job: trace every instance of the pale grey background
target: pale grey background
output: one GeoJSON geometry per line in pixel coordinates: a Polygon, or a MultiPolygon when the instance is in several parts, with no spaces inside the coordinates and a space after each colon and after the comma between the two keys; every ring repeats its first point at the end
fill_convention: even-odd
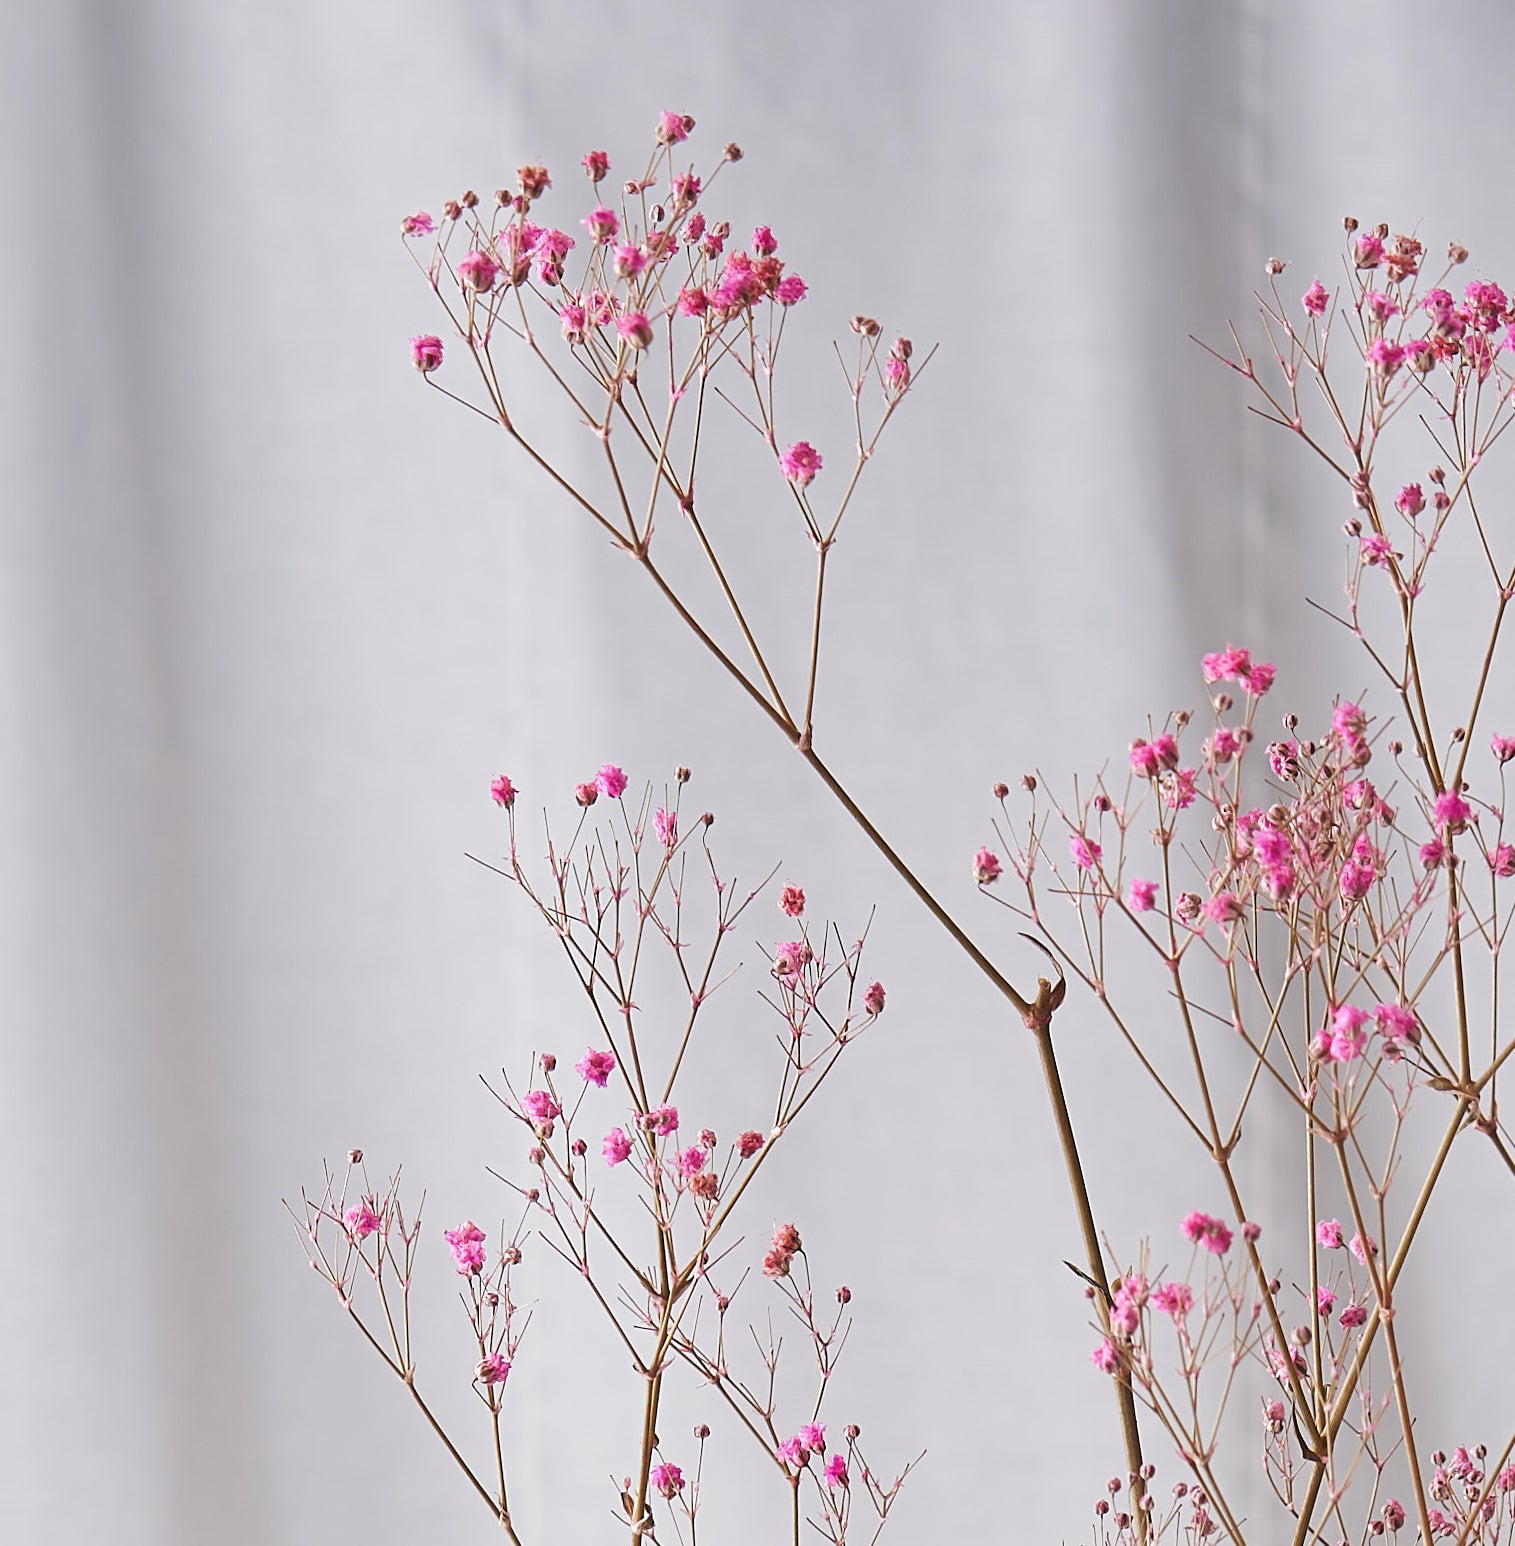
{"type": "MultiPolygon", "coordinates": [[[[843,918],[880,904],[872,955],[891,1009],[820,1126],[799,1130],[753,1225],[795,1215],[857,1297],[858,1333],[831,1415],[862,1421],[880,1463],[929,1447],[894,1539],[1078,1539],[1119,1450],[1079,1299],[1059,1259],[1077,1253],[1029,1047],[793,758],[497,435],[420,389],[404,345],[435,318],[394,234],[399,215],[542,158],[558,176],[563,224],[583,200],[573,164],[593,144],[631,161],[661,106],[694,113],[699,145],[745,144],[728,205],[739,222],[769,218],[812,290],[791,352],[795,411],[842,440],[824,343],[860,308],[942,350],[871,477],[840,554],[823,743],[861,798],[987,941],[1010,931],[970,895],[964,858],[987,834],[990,782],[1036,764],[1063,778],[1121,749],[1148,713],[1197,700],[1196,654],[1243,638],[1280,663],[1279,704],[1313,714],[1364,672],[1298,598],[1336,585],[1342,496],[1287,446],[1267,441],[1186,334],[1221,337],[1273,251],[1292,259],[1290,291],[1333,267],[1343,212],[1466,242],[1495,269],[1515,252],[1506,85],[1515,56],[1501,5],[1275,3],[610,4],[610,0],[261,0],[8,0],[0,40],[6,177],[3,630],[4,1065],[0,1160],[7,1196],[0,1292],[0,1536],[25,1545],[487,1541],[494,1529],[304,1266],[279,1202],[353,1142],[430,1186],[433,1227],[499,1208],[483,1164],[520,1159],[474,1077],[533,1043],[576,1055],[586,1037],[546,941],[500,885],[463,857],[500,843],[486,779],[507,767],[536,805],[612,756],[642,779],[686,761],[742,874],[776,862],[843,918]]],[[[515,1383],[518,1511],[533,1543],[601,1538],[607,1471],[625,1465],[570,1283],[538,1260],[542,1313],[515,1383]]],[[[1213,1189],[1195,1157],[1165,1141],[1090,1008],[1065,1017],[1066,1063],[1103,1215],[1158,1234],[1213,1189]]],[[[1509,1369],[1508,1324],[1465,1325],[1510,1255],[1499,1230],[1415,1355],[1432,1440],[1502,1443],[1507,1412],[1451,1399],[1470,1358],[1509,1369]]],[[[773,1541],[781,1502],[765,1476],[736,1466],[712,1540],[773,1541]]],[[[752,556],[803,559],[776,488],[741,510],[752,556]]],[[[432,1368],[465,1357],[443,1268],[428,1281],[432,1368]]],[[[1482,1206],[1472,1167],[1429,1242],[1450,1245],[1482,1206]]],[[[1294,1153],[1283,1133],[1251,1162],[1264,1190],[1294,1153]]]]}

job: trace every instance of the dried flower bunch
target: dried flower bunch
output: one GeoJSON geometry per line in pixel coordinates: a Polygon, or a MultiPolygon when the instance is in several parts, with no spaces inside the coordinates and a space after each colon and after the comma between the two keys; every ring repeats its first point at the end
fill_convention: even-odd
{"type": "MultiPolygon", "coordinates": [[[[781,431],[775,376],[788,312],[808,294],[765,225],[744,244],[707,211],[718,176],[742,154],[728,145],[702,175],[686,157],[692,119],[663,112],[646,166],[609,198],[607,153],[583,157],[594,205],[569,231],[533,219],[553,187],[546,168],[525,166],[487,209],[473,193],[403,221],[403,236],[447,316],[447,331],[410,340],[422,378],[502,430],[641,572],[806,763],[1031,1034],[1069,1180],[1099,1369],[1113,1392],[1125,1466],[1094,1507],[1096,1540],[1495,1541],[1515,1539],[1515,1441],[1427,1452],[1412,1412],[1419,1371],[1401,1356],[1400,1280],[1454,1146],[1481,1144],[1488,1162],[1515,1178],[1515,1144],[1496,1099],[1515,1036],[1500,1026],[1500,961],[1515,906],[1515,851],[1504,818],[1515,718],[1495,673],[1496,644],[1515,588],[1515,543],[1482,504],[1484,462],[1515,414],[1515,304],[1489,280],[1448,288],[1462,248],[1431,279],[1420,240],[1349,223],[1343,278],[1286,300],[1274,259],[1258,303],[1271,366],[1259,371],[1235,334],[1223,360],[1257,396],[1257,410],[1332,468],[1352,503],[1344,602],[1324,610],[1364,645],[1373,686],[1337,699],[1320,726],[1264,732],[1275,668],[1232,643],[1200,662],[1208,706],[1145,724],[1120,762],[1060,799],[1027,774],[1023,806],[998,782],[994,838],[970,858],[971,879],[1052,962],[1052,976],[1019,988],[914,872],[815,750],[814,719],[829,561],[864,468],[921,372],[911,343],[859,315],[842,367],[856,427],[848,458],[781,431]],[[1053,1019],[1070,999],[1100,1010],[1214,1171],[1194,1210],[1154,1236],[1098,1226],[1054,1048],[1053,1019]],[[737,414],[812,548],[807,659],[795,681],[782,680],[696,496],[706,410],[737,414]],[[1264,1230],[1248,1206],[1238,1154],[1256,1126],[1294,1122],[1304,1156],[1297,1208],[1264,1230]],[[1459,662],[1435,625],[1437,561],[1463,541],[1486,575],[1488,631],[1473,658],[1459,662]],[[601,490],[577,482],[523,430],[518,405],[549,389],[598,447],[601,490]],[[659,506],[677,514],[669,536],[704,556],[726,616],[706,618],[653,557],[659,506]],[[1260,1414],[1262,1466],[1278,1510],[1249,1520],[1236,1502],[1241,1465],[1256,1466],[1256,1418],[1238,1460],[1238,1405],[1260,1414]],[[1143,960],[1171,1004],[1165,1024],[1131,1009],[1143,960]],[[1422,1170],[1407,1134],[1432,1129],[1422,1170]],[[1160,1497],[1152,1455],[1179,1475],[1160,1497]]],[[[584,992],[588,1046],[566,1082],[551,1051],[493,1092],[527,1143],[515,1214],[496,1243],[471,1221],[446,1232],[470,1328],[472,1377],[493,1438],[492,1476],[444,1441],[512,1542],[552,1533],[511,1513],[502,1429],[506,1383],[527,1322],[511,1287],[530,1238],[553,1249],[610,1319],[645,1393],[613,1515],[633,1538],[695,1540],[706,1424],[681,1446],[658,1437],[664,1382],[682,1364],[750,1436],[789,1491],[789,1537],[798,1546],[805,1518],[830,1542],[876,1537],[910,1467],[885,1484],[861,1457],[856,1424],[829,1442],[821,1405],[846,1334],[849,1290],[822,1311],[795,1224],[752,1246],[735,1222],[765,1159],[885,1000],[861,974],[862,937],[808,924],[804,892],[786,883],[776,898],[791,938],[773,944],[762,995],[778,1025],[772,1105],[725,1141],[681,1121],[675,1086],[730,969],[728,937],[769,883],[744,891],[716,865],[708,812],[690,824],[679,809],[688,770],[632,807],[625,773],[609,764],[576,788],[570,837],[544,832],[544,874],[519,857],[513,780],[491,786],[510,830],[500,872],[548,925],[584,992]],[[727,1325],[766,1283],[803,1327],[817,1373],[813,1403],[791,1414],[776,1397],[777,1337],[758,1338],[758,1374],[741,1372],[727,1325]],[[683,1011],[643,1015],[634,993],[661,961],[683,1011]]],[[[315,1265],[440,1434],[415,1384],[407,1307],[421,1224],[353,1155],[299,1220],[315,1265]]],[[[1479,600],[1460,580],[1451,604],[1465,616],[1479,600]]]]}

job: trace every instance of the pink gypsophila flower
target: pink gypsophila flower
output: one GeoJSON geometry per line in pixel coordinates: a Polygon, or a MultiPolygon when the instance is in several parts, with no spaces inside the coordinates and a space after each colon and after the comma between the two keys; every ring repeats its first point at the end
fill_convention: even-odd
{"type": "Polygon", "coordinates": [[[1420,483],[1408,483],[1400,489],[1395,500],[1395,507],[1405,518],[1412,518],[1424,509],[1425,501],[1420,483]]]}
{"type": "Polygon", "coordinates": [[[1215,1254],[1222,1255],[1228,1251],[1232,1241],[1232,1233],[1222,1220],[1204,1214],[1196,1209],[1187,1214],[1180,1225],[1185,1236],[1215,1254]]]}
{"type": "Polygon", "coordinates": [[[527,1091],[521,1102],[523,1112],[537,1125],[542,1125],[553,1120],[561,1114],[561,1107],[549,1092],[544,1090],[527,1091]]]}
{"type": "Polygon", "coordinates": [[[696,1175],[704,1168],[708,1157],[706,1150],[696,1145],[680,1151],[676,1159],[676,1165],[680,1175],[687,1179],[696,1175]]]}
{"type": "Polygon", "coordinates": [[[491,779],[490,794],[495,803],[505,809],[512,808],[518,791],[508,776],[501,774],[491,779]]]}
{"type": "Polygon", "coordinates": [[[662,1463],[653,1467],[649,1473],[649,1482],[665,1499],[669,1499],[683,1490],[685,1483],[680,1467],[672,1463],[662,1463]]]}
{"type": "Polygon", "coordinates": [[[1154,906],[1157,887],[1155,882],[1134,877],[1129,885],[1126,899],[1129,910],[1138,913],[1143,913],[1152,910],[1154,906]]]}
{"type": "Polygon", "coordinates": [[[654,335],[653,328],[644,312],[634,311],[618,317],[616,321],[617,334],[636,351],[645,349],[652,343],[654,335]]]}
{"type": "Polygon", "coordinates": [[[435,228],[431,215],[423,210],[401,218],[402,234],[407,237],[415,237],[433,232],[435,228]]]}
{"type": "Polygon", "coordinates": [[[677,813],[659,807],[654,814],[654,830],[657,837],[664,847],[670,849],[676,846],[677,838],[677,813]]]}
{"type": "Polygon", "coordinates": [[[372,1199],[364,1198],[361,1204],[349,1208],[343,1215],[344,1222],[351,1235],[357,1240],[361,1240],[378,1231],[382,1224],[382,1219],[372,1206],[372,1199]]]}
{"type": "Polygon", "coordinates": [[[1329,1318],[1334,1308],[1336,1301],[1336,1295],[1329,1287],[1319,1286],[1316,1291],[1316,1306],[1318,1311],[1323,1318],[1329,1318]]]}
{"type": "Polygon", "coordinates": [[[592,183],[597,184],[604,179],[610,169],[608,154],[602,150],[590,150],[581,159],[581,163],[592,183]]]}
{"type": "Polygon", "coordinates": [[[618,218],[612,210],[600,205],[587,217],[581,222],[597,244],[602,245],[610,244],[618,234],[620,227],[618,218]]]}
{"type": "Polygon", "coordinates": [[[1509,878],[1515,875],[1515,846],[1507,842],[1501,842],[1487,851],[1485,857],[1494,876],[1501,878],[1509,878]]]}
{"type": "Polygon", "coordinates": [[[803,1465],[808,1458],[808,1454],[797,1435],[778,1442],[774,1452],[775,1458],[785,1465],[803,1465]]]}
{"type": "Polygon", "coordinates": [[[1434,817],[1438,827],[1444,827],[1454,832],[1462,831],[1471,815],[1469,805],[1456,790],[1445,790],[1436,796],[1434,804],[1434,817]]]}
{"type": "Polygon", "coordinates": [[[1104,1339],[1090,1354],[1090,1361],[1100,1370],[1107,1373],[1114,1373],[1119,1367],[1120,1360],[1118,1352],[1109,1339],[1104,1339]]]}
{"type": "Polygon", "coordinates": [[[614,1053],[610,1051],[600,1051],[590,1048],[574,1067],[586,1084],[593,1084],[600,1088],[605,1088],[609,1076],[615,1069],[617,1065],[614,1053]]]}
{"type": "Polygon", "coordinates": [[[457,264],[456,271],[458,279],[466,289],[481,293],[492,291],[500,271],[499,266],[486,252],[475,250],[466,254],[457,264]]]}
{"type": "Polygon", "coordinates": [[[443,345],[438,335],[416,335],[409,339],[412,361],[415,368],[424,374],[428,374],[438,369],[443,361],[443,345]]]}
{"type": "Polygon", "coordinates": [[[1339,1221],[1333,1219],[1317,1221],[1315,1235],[1317,1244],[1324,1249],[1339,1249],[1343,1244],[1343,1233],[1339,1221]]]}
{"type": "Polygon", "coordinates": [[[1367,1311],[1362,1305],[1351,1303],[1342,1309],[1339,1318],[1340,1325],[1345,1329],[1354,1329],[1364,1324],[1367,1319],[1367,1311]]]}
{"type": "Polygon", "coordinates": [[[1138,776],[1150,779],[1157,777],[1162,765],[1156,747],[1145,740],[1139,739],[1132,743],[1129,752],[1129,760],[1131,768],[1138,776]]]}
{"type": "Polygon", "coordinates": [[[1089,840],[1079,833],[1070,834],[1069,846],[1071,857],[1078,868],[1085,871],[1093,870],[1098,864],[1102,856],[1102,850],[1100,845],[1089,840]]]}
{"type": "Polygon", "coordinates": [[[488,1386],[504,1384],[511,1370],[511,1363],[503,1354],[496,1352],[487,1355],[481,1360],[476,1369],[476,1378],[482,1383],[488,1386]]]}
{"type": "Polygon", "coordinates": [[[1311,316],[1321,316],[1326,309],[1329,299],[1329,293],[1317,277],[1302,298],[1303,309],[1311,316]]]}
{"type": "Polygon", "coordinates": [[[980,886],[994,883],[1002,872],[1000,859],[988,848],[980,848],[973,858],[972,869],[975,882],[980,886]]]}
{"type": "Polygon", "coordinates": [[[614,1166],[623,1162],[629,1157],[632,1147],[631,1141],[621,1127],[615,1127],[606,1135],[602,1145],[602,1155],[607,1166],[614,1166]]]}
{"type": "Polygon", "coordinates": [[[883,1012],[885,1005],[885,990],[880,982],[875,981],[868,986],[864,992],[863,1001],[864,1008],[867,1013],[875,1018],[883,1012]]]}
{"type": "Polygon", "coordinates": [[[1193,1304],[1193,1294],[1188,1285],[1180,1281],[1169,1281],[1160,1284],[1152,1293],[1152,1302],[1159,1310],[1168,1315],[1176,1321],[1189,1312],[1193,1304]]]}
{"type": "Polygon", "coordinates": [[[801,888],[787,884],[782,889],[779,899],[780,910],[790,917],[798,917],[803,914],[805,903],[805,895],[801,888]]]}
{"type": "Polygon", "coordinates": [[[677,1131],[679,1123],[678,1110],[670,1105],[665,1105],[641,1115],[640,1122],[645,1130],[659,1136],[668,1136],[677,1131]]]}
{"type": "Polygon", "coordinates": [[[626,775],[619,767],[607,763],[601,768],[596,776],[595,783],[600,793],[610,798],[620,798],[627,786],[628,780],[626,775]]]}
{"type": "Polygon", "coordinates": [[[841,1453],[835,1453],[827,1460],[824,1470],[824,1475],[827,1485],[833,1488],[839,1487],[847,1488],[849,1484],[845,1458],[841,1453]]]}
{"type": "Polygon", "coordinates": [[[807,293],[807,287],[801,276],[791,273],[785,275],[779,282],[774,291],[775,298],[781,306],[787,308],[803,300],[807,293]]]}
{"type": "Polygon", "coordinates": [[[694,125],[692,117],[665,110],[660,113],[656,133],[658,143],[666,146],[686,140],[694,125]]]}
{"type": "Polygon", "coordinates": [[[1491,751],[1501,765],[1515,759],[1515,736],[1503,737],[1496,734],[1491,738],[1491,751]]]}
{"type": "Polygon", "coordinates": [[[765,1139],[763,1134],[755,1130],[743,1131],[737,1141],[737,1152],[743,1160],[749,1159],[763,1147],[765,1139]]]}
{"type": "Polygon", "coordinates": [[[466,1221],[455,1230],[444,1231],[444,1237],[449,1247],[455,1263],[457,1272],[461,1275],[476,1275],[483,1271],[485,1233],[471,1221],[466,1221]]]}
{"type": "Polygon", "coordinates": [[[1404,360],[1406,353],[1405,348],[1384,338],[1380,337],[1371,341],[1364,353],[1364,359],[1381,379],[1388,380],[1397,372],[1404,360]]]}
{"type": "Polygon", "coordinates": [[[793,444],[780,455],[780,468],[785,478],[798,489],[805,490],[822,467],[822,458],[807,441],[800,441],[793,444]]]}
{"type": "Polygon", "coordinates": [[[825,1434],[824,1425],[816,1422],[810,1422],[800,1428],[796,1436],[804,1447],[813,1453],[823,1452],[825,1447],[825,1434]]]}
{"type": "Polygon", "coordinates": [[[1360,1234],[1355,1234],[1348,1243],[1348,1249],[1361,1265],[1366,1265],[1370,1256],[1376,1256],[1379,1248],[1371,1236],[1365,1237],[1360,1234]]]}

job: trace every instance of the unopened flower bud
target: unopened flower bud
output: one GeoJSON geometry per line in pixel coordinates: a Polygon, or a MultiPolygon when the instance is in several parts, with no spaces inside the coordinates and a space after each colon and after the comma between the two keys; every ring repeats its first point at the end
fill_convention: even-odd
{"type": "Polygon", "coordinates": [[[703,1423],[699,1423],[694,1426],[693,1431],[693,1435],[697,1440],[702,1441],[708,1439],[710,1432],[709,1426],[703,1423]]]}
{"type": "Polygon", "coordinates": [[[1350,215],[1343,218],[1343,229],[1348,234],[1355,232],[1358,227],[1358,221],[1350,215]]]}
{"type": "Polygon", "coordinates": [[[528,1162],[533,1165],[539,1167],[544,1163],[545,1155],[542,1148],[534,1146],[528,1152],[528,1162]]]}
{"type": "Polygon", "coordinates": [[[1101,813],[1108,813],[1112,808],[1112,803],[1106,794],[1101,793],[1094,798],[1093,803],[1095,810],[1101,813]]]}
{"type": "Polygon", "coordinates": [[[711,812],[708,811],[703,813],[700,819],[701,823],[707,828],[713,825],[716,816],[711,812]]]}
{"type": "Polygon", "coordinates": [[[1020,784],[1023,790],[1027,792],[1035,792],[1037,785],[1037,781],[1034,775],[1027,773],[1022,776],[1020,780],[1020,784]]]}
{"type": "Polygon", "coordinates": [[[997,800],[1003,800],[1008,796],[1009,790],[1007,785],[1002,782],[996,782],[992,787],[991,793],[993,798],[997,800]]]}
{"type": "Polygon", "coordinates": [[[739,162],[743,156],[743,152],[740,146],[734,142],[730,142],[725,146],[723,154],[725,160],[729,162],[739,162]]]}
{"type": "Polygon", "coordinates": [[[347,1156],[348,1163],[354,1165],[362,1164],[364,1153],[361,1148],[353,1148],[348,1151],[347,1156]]]}
{"type": "Polygon", "coordinates": [[[849,1286],[843,1285],[837,1289],[836,1294],[837,1301],[843,1305],[849,1304],[852,1296],[849,1286]]]}
{"type": "Polygon", "coordinates": [[[507,190],[502,188],[495,191],[495,196],[497,207],[503,208],[511,202],[513,195],[507,190]]]}
{"type": "Polygon", "coordinates": [[[849,1443],[856,1441],[860,1434],[860,1427],[855,1424],[848,1424],[844,1429],[844,1437],[849,1443]]]}
{"type": "Polygon", "coordinates": [[[1228,693],[1220,692],[1214,700],[1215,706],[1220,712],[1224,713],[1230,711],[1234,705],[1232,699],[1228,693]]]}
{"type": "Polygon", "coordinates": [[[1449,244],[1448,253],[1448,261],[1454,265],[1459,265],[1466,262],[1469,254],[1467,249],[1456,242],[1449,244]]]}
{"type": "Polygon", "coordinates": [[[456,221],[461,216],[461,207],[457,201],[449,199],[443,204],[444,217],[449,220],[456,221]]]}
{"type": "Polygon", "coordinates": [[[691,771],[687,766],[679,765],[675,770],[675,781],[680,785],[687,783],[691,776],[691,771]]]}
{"type": "Polygon", "coordinates": [[[1446,475],[1445,470],[1439,465],[1434,467],[1429,471],[1428,476],[1429,480],[1439,485],[1444,483],[1446,475]]]}
{"type": "Polygon", "coordinates": [[[479,201],[477,195],[473,190],[469,189],[464,192],[460,197],[459,202],[463,209],[471,209],[476,207],[479,201]]]}
{"type": "Polygon", "coordinates": [[[555,1070],[557,1061],[555,1055],[550,1052],[544,1052],[540,1058],[540,1066],[544,1073],[550,1073],[555,1070]]]}
{"type": "Polygon", "coordinates": [[[871,338],[876,336],[880,330],[879,324],[876,320],[861,314],[851,317],[849,324],[851,330],[860,335],[871,338]]]}
{"type": "Polygon", "coordinates": [[[1276,276],[1284,271],[1286,265],[1286,261],[1276,257],[1272,257],[1267,260],[1265,267],[1267,273],[1271,276],[1276,276]]]}
{"type": "Polygon", "coordinates": [[[483,1299],[484,1304],[489,1308],[493,1308],[497,1307],[500,1301],[500,1297],[497,1291],[489,1290],[484,1294],[483,1299]]]}
{"type": "Polygon", "coordinates": [[[540,1199],[540,1191],[536,1188],[531,1188],[524,1193],[525,1199],[531,1204],[536,1204],[540,1199]]]}

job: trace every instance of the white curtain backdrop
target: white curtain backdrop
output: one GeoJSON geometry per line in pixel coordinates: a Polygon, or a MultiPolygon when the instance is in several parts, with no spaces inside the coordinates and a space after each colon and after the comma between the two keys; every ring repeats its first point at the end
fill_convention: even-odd
{"type": "MultiPolygon", "coordinates": [[[[399,216],[545,162],[558,224],[577,229],[584,150],[637,160],[661,108],[693,113],[700,161],[731,139],[748,153],[721,185],[736,230],[767,220],[811,290],[786,341],[793,437],[843,447],[849,410],[828,344],[859,310],[939,351],[869,471],[839,547],[817,742],[870,814],[1004,965],[1029,981],[1040,963],[971,888],[966,859],[990,834],[990,784],[1036,767],[1057,787],[1119,755],[1150,714],[1202,703],[1197,656],[1235,639],[1280,666],[1270,709],[1314,720],[1367,669],[1303,597],[1339,588],[1343,490],[1246,414],[1243,393],[1187,336],[1223,340],[1276,252],[1293,293],[1336,270],[1343,213],[1468,244],[1480,275],[1515,274],[1507,83],[1515,55],[1502,5],[1302,0],[851,0],[634,4],[603,0],[8,0],[0,27],[10,365],[3,375],[3,1035],[0,1071],[0,1537],[19,1546],[487,1542],[499,1532],[305,1261],[282,1205],[354,1144],[428,1193],[428,1266],[417,1286],[422,1379],[472,1446],[486,1442],[465,1393],[472,1360],[439,1230],[507,1208],[485,1165],[521,1171],[523,1146],[476,1079],[541,1047],[578,1057],[590,1028],[545,930],[470,854],[502,851],[490,775],[517,780],[523,835],[606,759],[660,785],[683,762],[728,866],[747,879],[777,864],[850,931],[878,904],[868,959],[891,1000],[754,1200],[748,1239],[795,1218],[824,1280],[851,1284],[858,1324],[827,1412],[857,1423],[881,1468],[928,1450],[885,1541],[1083,1540],[1104,1479],[1125,1466],[1076,1279],[1079,1246],[1030,1040],[799,762],[634,574],[497,432],[421,387],[405,343],[441,320],[398,240],[399,216]]],[[[520,1282],[539,1308],[509,1390],[516,1513],[529,1546],[614,1538],[610,1477],[630,1468],[634,1380],[561,1263],[537,1248],[520,1282]]],[[[1514,1261],[1508,1200],[1470,1149],[1433,1218],[1407,1301],[1442,1305],[1409,1351],[1428,1444],[1504,1442],[1515,1337],[1502,1304],[1514,1261]],[[1476,1228],[1489,1243],[1453,1285],[1436,1268],[1476,1228]]],[[[1100,1218],[1125,1253],[1220,1197],[1203,1157],[1181,1141],[1093,1005],[1075,994],[1058,1028],[1100,1218]]],[[[720,519],[771,629],[804,630],[809,556],[781,487],[735,470],[720,519]]],[[[693,1390],[663,1437],[713,1422],[708,1538],[732,1546],[782,1539],[784,1490],[693,1390]]],[[[737,1095],[770,1034],[754,995],[780,915],[765,900],[718,1046],[692,1074],[713,1105],[737,1095]]],[[[1288,1203],[1298,1139],[1258,1121],[1244,1171],[1265,1219],[1288,1203]]],[[[588,456],[570,421],[542,412],[544,442],[568,463],[588,456]]],[[[1154,1436],[1160,1487],[1179,1472],[1154,1436]]]]}

